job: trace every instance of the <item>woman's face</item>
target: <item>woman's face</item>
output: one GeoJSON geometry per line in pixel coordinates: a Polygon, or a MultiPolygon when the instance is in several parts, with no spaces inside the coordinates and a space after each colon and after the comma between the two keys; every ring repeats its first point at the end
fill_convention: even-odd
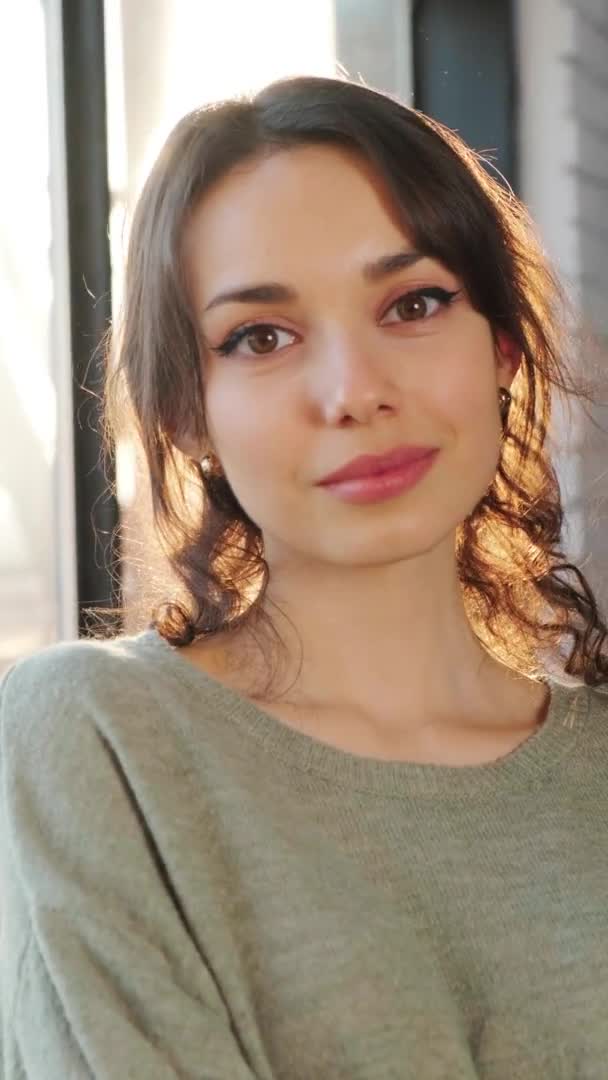
{"type": "Polygon", "coordinates": [[[499,385],[509,385],[515,370],[514,359],[495,350],[488,322],[472,308],[463,290],[446,306],[436,296],[400,298],[418,289],[462,290],[462,282],[440,263],[426,257],[388,273],[363,273],[368,264],[414,248],[369,166],[341,149],[312,146],[277,153],[235,169],[204,196],[188,227],[183,250],[193,303],[208,347],[204,355],[205,403],[210,440],[238,501],[263,532],[268,562],[311,561],[355,566],[405,560],[436,547],[471,512],[494,478],[500,449],[499,385]],[[381,454],[406,443],[439,448],[432,467],[415,486],[383,501],[364,504],[346,502],[318,481],[362,454],[381,454]],[[213,303],[222,294],[270,283],[283,289],[272,295],[213,303]],[[236,332],[251,322],[255,325],[226,356],[214,350],[234,344],[236,332]]]}

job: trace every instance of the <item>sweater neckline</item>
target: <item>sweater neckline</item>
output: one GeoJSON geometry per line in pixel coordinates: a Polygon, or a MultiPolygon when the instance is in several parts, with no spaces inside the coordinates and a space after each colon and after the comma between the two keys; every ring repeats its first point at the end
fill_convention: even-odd
{"type": "Polygon", "coordinates": [[[154,654],[159,664],[199,698],[204,694],[205,703],[259,744],[267,753],[298,770],[321,776],[337,786],[391,796],[423,795],[464,797],[537,786],[545,781],[564,756],[572,751],[585,724],[590,706],[589,688],[584,684],[566,684],[546,672],[538,680],[549,686],[550,698],[544,722],[507,754],[489,762],[459,766],[365,757],[339,748],[291,727],[181,656],[178,648],[168,643],[156,629],[147,629],[133,639],[154,654]]]}

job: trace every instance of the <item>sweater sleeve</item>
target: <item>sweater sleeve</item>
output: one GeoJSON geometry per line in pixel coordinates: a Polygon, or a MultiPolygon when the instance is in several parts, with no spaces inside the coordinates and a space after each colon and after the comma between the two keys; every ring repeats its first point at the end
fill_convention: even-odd
{"type": "Polygon", "coordinates": [[[32,657],[13,668],[0,686],[0,793],[1,911],[0,1002],[2,1013],[2,1080],[76,1080],[93,1077],[97,1080],[195,1080],[255,1080],[231,1027],[230,1018],[213,974],[188,930],[165,881],[147,824],[116,756],[99,729],[80,674],[54,653],[54,658],[32,657]]]}

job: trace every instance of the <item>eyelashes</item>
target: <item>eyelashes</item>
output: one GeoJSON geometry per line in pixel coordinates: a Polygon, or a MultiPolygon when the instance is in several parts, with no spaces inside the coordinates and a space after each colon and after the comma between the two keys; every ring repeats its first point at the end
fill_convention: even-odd
{"type": "MultiPolygon", "coordinates": [[[[255,333],[265,331],[267,336],[271,334],[285,334],[289,337],[295,337],[295,333],[271,323],[253,322],[244,325],[234,330],[216,347],[212,347],[211,351],[222,356],[228,356],[235,352],[242,341],[255,333]]],[[[460,293],[461,289],[451,291],[435,286],[422,288],[403,293],[390,304],[384,316],[405,301],[424,301],[428,298],[437,302],[440,309],[446,309],[460,293]]],[[[273,356],[279,350],[272,348],[257,352],[253,351],[245,356],[258,357],[273,356]]],[[[421,319],[404,319],[387,325],[405,325],[410,322],[424,322],[435,316],[431,315],[421,319]]],[[[273,345],[272,338],[267,344],[273,345]]]]}

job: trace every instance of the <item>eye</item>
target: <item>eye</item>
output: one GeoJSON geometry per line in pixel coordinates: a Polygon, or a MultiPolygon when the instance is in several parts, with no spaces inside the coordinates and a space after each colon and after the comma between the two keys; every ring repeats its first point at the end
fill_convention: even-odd
{"type": "Polygon", "coordinates": [[[270,355],[289,342],[281,341],[282,334],[288,338],[296,338],[295,334],[269,324],[248,324],[234,331],[216,348],[211,350],[225,356],[233,354],[242,341],[251,346],[251,351],[239,350],[239,355],[250,356],[266,356],[270,355]]]}
{"type": "MultiPolygon", "coordinates": [[[[298,336],[294,333],[286,330],[272,324],[250,323],[232,331],[221,344],[210,350],[225,357],[234,354],[246,357],[266,357],[274,354],[298,336]],[[247,346],[245,350],[239,348],[242,342],[247,346]]],[[[396,308],[398,318],[387,324],[418,321],[425,321],[437,314],[438,310],[448,307],[461,290],[449,292],[440,287],[429,287],[411,291],[400,296],[389,308],[387,313],[396,308]]]]}
{"type": "Polygon", "coordinates": [[[402,295],[389,307],[387,313],[396,309],[398,318],[390,321],[389,325],[395,322],[425,321],[437,314],[439,310],[448,306],[460,290],[450,292],[439,287],[430,287],[409,292],[402,295]]]}

